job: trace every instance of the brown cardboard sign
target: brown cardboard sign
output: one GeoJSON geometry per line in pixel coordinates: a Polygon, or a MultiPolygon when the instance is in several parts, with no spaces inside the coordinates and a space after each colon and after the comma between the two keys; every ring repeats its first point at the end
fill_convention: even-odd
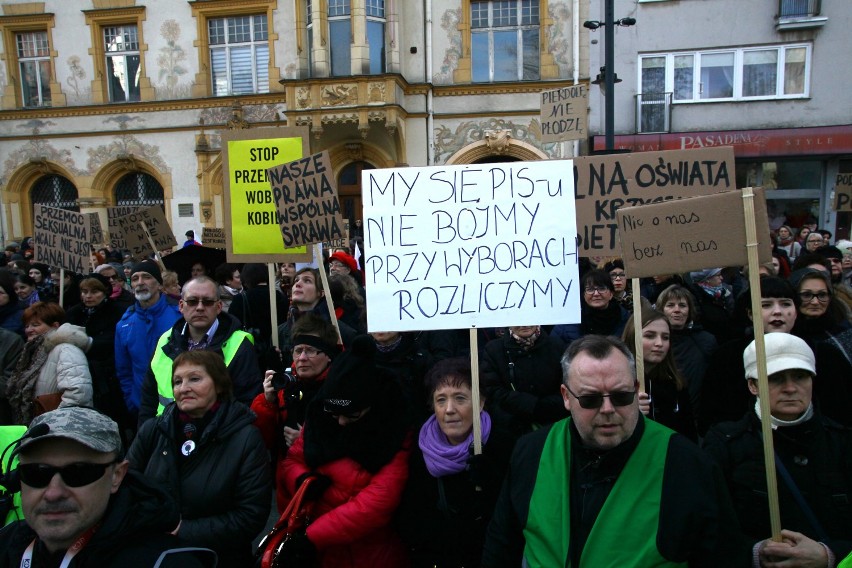
{"type": "Polygon", "coordinates": [[[345,238],[343,230],[344,224],[328,150],[268,169],[267,173],[277,207],[279,223],[284,246],[292,247],[345,238]]]}
{"type": "Polygon", "coordinates": [[[56,266],[78,274],[88,273],[92,268],[91,260],[92,244],[90,221],[91,217],[87,214],[36,204],[34,208],[34,260],[52,266],[56,266]]]}
{"type": "Polygon", "coordinates": [[[202,230],[202,242],[204,246],[212,248],[222,249],[226,249],[225,238],[225,231],[223,228],[203,227],[202,230]]]}
{"type": "MultiPolygon", "coordinates": [[[[717,194],[636,207],[625,208],[618,211],[616,217],[621,237],[622,256],[627,276],[632,278],[684,272],[712,267],[748,265],[746,234],[742,191],[730,191],[717,194]]],[[[771,261],[771,249],[765,195],[761,188],[754,188],[755,221],[757,229],[759,262],[771,261]]]]}
{"type": "Polygon", "coordinates": [[[622,207],[659,203],[687,197],[712,194],[736,189],[734,154],[732,146],[691,150],[666,151],[579,157],[573,159],[575,185],[578,243],[581,256],[610,256],[618,254],[618,225],[615,213],[622,207]]]}
{"type": "Polygon", "coordinates": [[[99,214],[95,212],[87,213],[91,234],[91,243],[99,247],[100,246],[105,243],[104,237],[99,214]]]}
{"type": "Polygon", "coordinates": [[[835,189],[835,197],[833,203],[833,210],[839,212],[848,212],[852,211],[852,173],[837,174],[835,189]]]}
{"type": "Polygon", "coordinates": [[[585,139],[587,135],[587,127],[589,100],[589,90],[587,85],[582,84],[541,92],[540,114],[541,130],[541,142],[546,143],[585,139]]]}
{"type": "Polygon", "coordinates": [[[173,234],[164,212],[160,206],[155,206],[143,209],[116,219],[116,224],[123,234],[129,251],[134,259],[143,259],[152,253],[172,248],[178,244],[173,234]],[[151,239],[156,249],[152,250],[151,239]]]}
{"type": "Polygon", "coordinates": [[[308,128],[301,126],[221,131],[224,181],[224,222],[227,260],[232,263],[251,262],[271,263],[276,262],[312,262],[313,255],[310,247],[285,248],[281,235],[276,204],[273,198],[267,172],[268,168],[291,162],[311,153],[308,128]]]}
{"type": "Polygon", "coordinates": [[[116,206],[106,208],[107,216],[107,226],[111,246],[118,250],[127,250],[128,248],[126,241],[122,232],[119,228],[117,218],[134,213],[140,209],[140,207],[134,206],[116,206]]]}

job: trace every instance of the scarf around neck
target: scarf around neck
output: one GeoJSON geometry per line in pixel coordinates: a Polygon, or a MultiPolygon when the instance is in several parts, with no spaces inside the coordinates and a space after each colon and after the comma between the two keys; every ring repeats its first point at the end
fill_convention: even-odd
{"type": "MultiPolygon", "coordinates": [[[[786,427],[799,425],[811,419],[814,414],[813,403],[811,402],[805,412],[800,417],[790,421],[782,420],[770,415],[772,430],[776,429],[780,427],[786,427]]],[[[761,419],[760,402],[758,397],[755,402],[754,410],[758,418],[761,419]]]]}
{"type": "Polygon", "coordinates": [[[44,348],[45,335],[41,335],[26,343],[13,373],[8,382],[7,389],[7,397],[13,413],[15,424],[28,424],[33,420],[34,406],[34,394],[41,369],[48,358],[48,350],[44,348]]]}
{"type": "MultiPolygon", "coordinates": [[[[437,478],[458,473],[466,469],[473,439],[472,431],[463,443],[456,445],[450,444],[437,422],[437,417],[433,414],[421,428],[419,436],[419,445],[428,471],[432,476],[437,478]]],[[[489,414],[485,411],[480,411],[481,423],[482,445],[486,444],[490,435],[491,421],[489,414]]]]}
{"type": "Polygon", "coordinates": [[[509,330],[510,337],[515,343],[525,351],[527,351],[533,347],[540,336],[541,332],[540,326],[536,326],[536,328],[533,334],[526,338],[522,338],[515,334],[513,331],[509,330]]]}

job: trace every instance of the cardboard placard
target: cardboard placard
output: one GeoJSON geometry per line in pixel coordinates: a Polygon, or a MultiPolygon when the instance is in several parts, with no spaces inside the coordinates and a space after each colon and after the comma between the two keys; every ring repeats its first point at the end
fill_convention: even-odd
{"type": "Polygon", "coordinates": [[[102,228],[99,214],[95,212],[85,214],[89,217],[89,223],[91,239],[91,243],[97,248],[106,243],[105,238],[102,228]]]}
{"type": "Polygon", "coordinates": [[[86,274],[93,269],[91,261],[92,245],[90,221],[91,217],[87,214],[35,204],[34,209],[34,261],[61,268],[79,274],[86,274]]]}
{"type": "Polygon", "coordinates": [[[616,212],[622,207],[641,205],[722,192],[736,189],[734,154],[732,146],[692,150],[649,152],[600,156],[585,156],[574,159],[575,190],[579,246],[581,256],[615,256],[619,252],[616,212]]]}
{"type": "Polygon", "coordinates": [[[542,92],[540,106],[541,141],[545,143],[585,139],[587,135],[587,127],[589,100],[589,88],[584,83],[553,90],[542,92]]]}
{"type": "Polygon", "coordinates": [[[343,238],[343,220],[329,154],[327,150],[320,153],[267,169],[267,174],[271,184],[273,197],[277,206],[278,218],[284,246],[288,248],[322,242],[327,240],[343,238]]]}
{"type": "Polygon", "coordinates": [[[299,159],[310,153],[307,127],[277,127],[246,130],[230,130],[221,132],[224,172],[224,210],[227,260],[232,263],[249,262],[309,262],[313,259],[310,247],[300,247],[285,249],[278,220],[278,214],[267,174],[267,169],[299,159]]]}
{"type": "MultiPolygon", "coordinates": [[[[629,207],[619,210],[616,215],[621,236],[622,256],[627,276],[631,278],[686,272],[703,268],[746,265],[749,261],[743,213],[742,191],[731,191],[717,194],[636,207],[629,207]]],[[[754,191],[755,221],[757,229],[759,262],[769,262],[771,258],[771,245],[764,190],[757,187],[754,191]]]]}
{"type": "Polygon", "coordinates": [[[154,206],[134,212],[116,219],[116,225],[123,234],[127,247],[133,259],[141,260],[153,253],[172,248],[178,244],[176,240],[163,210],[160,206],[154,206]],[[156,249],[152,249],[151,239],[153,244],[156,249]]]}
{"type": "Polygon", "coordinates": [[[580,321],[577,251],[575,235],[571,161],[541,161],[366,170],[362,174],[364,245],[368,256],[362,263],[366,274],[369,331],[394,331],[569,323],[580,321]]]}
{"type": "Polygon", "coordinates": [[[128,250],[127,244],[123,234],[118,225],[117,218],[134,213],[142,208],[135,206],[116,206],[106,208],[107,216],[107,228],[111,246],[117,250],[128,250]]]}
{"type": "Polygon", "coordinates": [[[202,242],[204,246],[223,250],[226,249],[225,234],[225,228],[202,227],[202,242]]]}
{"type": "Polygon", "coordinates": [[[852,211],[852,173],[845,173],[836,175],[835,195],[833,203],[833,210],[837,212],[848,212],[852,211]]]}

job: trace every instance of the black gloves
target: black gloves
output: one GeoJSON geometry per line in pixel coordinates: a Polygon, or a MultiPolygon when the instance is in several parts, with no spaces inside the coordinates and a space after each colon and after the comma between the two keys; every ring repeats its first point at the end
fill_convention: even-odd
{"type": "Polygon", "coordinates": [[[315,472],[307,472],[298,477],[296,481],[296,490],[309,478],[313,478],[305,493],[304,499],[308,501],[316,501],[320,499],[326,490],[332,483],[330,478],[322,474],[315,472]]]}

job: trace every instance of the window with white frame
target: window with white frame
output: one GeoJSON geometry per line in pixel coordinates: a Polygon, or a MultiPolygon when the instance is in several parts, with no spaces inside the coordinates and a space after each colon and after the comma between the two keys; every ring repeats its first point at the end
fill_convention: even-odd
{"type": "Polygon", "coordinates": [[[267,19],[266,14],[261,14],[207,19],[212,76],[213,94],[219,96],[260,93],[266,93],[269,89],[269,53],[267,19]]]}
{"type": "Polygon", "coordinates": [[[23,106],[27,107],[50,106],[51,102],[50,82],[51,70],[49,43],[46,31],[16,33],[16,38],[23,106]]]}
{"type": "Polygon", "coordinates": [[[330,44],[331,76],[347,76],[352,74],[351,53],[351,11],[350,0],[328,0],[328,20],[330,44]]]}
{"type": "Polygon", "coordinates": [[[538,80],[540,76],[539,37],[539,0],[471,0],[471,62],[473,82],[488,82],[530,80],[538,80]]]}
{"type": "Polygon", "coordinates": [[[640,81],[643,94],[671,92],[674,102],[682,102],[787,98],[799,98],[808,96],[809,87],[810,45],[788,45],[649,55],[641,57],[642,74],[640,81]]]}
{"type": "Polygon", "coordinates": [[[107,26],[103,28],[104,45],[106,60],[107,81],[109,98],[111,102],[140,101],[140,60],[139,45],[136,25],[122,25],[120,26],[107,26]]]}
{"type": "Polygon", "coordinates": [[[377,74],[384,73],[385,69],[385,0],[366,0],[367,16],[367,41],[369,45],[370,71],[371,74],[377,74]]]}

